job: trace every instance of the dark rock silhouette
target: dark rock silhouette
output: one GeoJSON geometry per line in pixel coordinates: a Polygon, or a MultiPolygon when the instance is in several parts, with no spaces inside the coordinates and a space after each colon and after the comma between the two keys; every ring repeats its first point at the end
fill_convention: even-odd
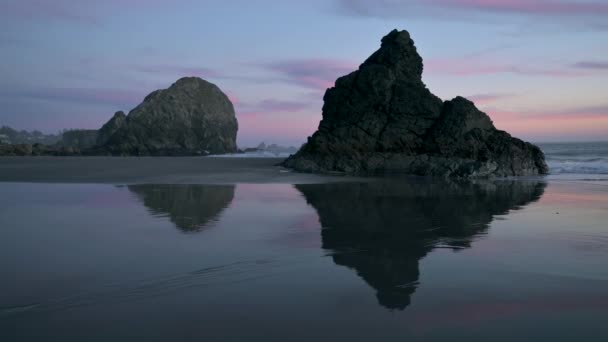
{"type": "MultiPolygon", "coordinates": [[[[28,143],[11,145],[6,142],[14,144],[8,134],[4,134],[0,148],[0,156],[63,155],[133,155],[137,156],[182,155],[199,155],[233,153],[237,151],[236,140],[238,125],[233,106],[228,97],[215,85],[197,77],[184,77],[166,89],[154,91],[146,97],[143,102],[126,115],[120,110],[111,119],[98,130],[70,130],[63,133],[62,138],[57,144],[42,147],[28,143]]],[[[10,134],[13,130],[3,127],[10,134]]],[[[27,141],[37,141],[33,137],[27,141]]]]}
{"type": "Polygon", "coordinates": [[[55,145],[50,146],[38,143],[33,144],[20,144],[0,145],[0,156],[64,156],[79,155],[80,151],[78,148],[55,145]]]}
{"type": "Polygon", "coordinates": [[[356,184],[340,183],[296,186],[310,205],[316,209],[322,226],[322,247],[331,252],[334,263],[352,269],[376,291],[378,302],[386,308],[403,310],[410,304],[410,298],[417,288],[420,273],[418,261],[435,248],[461,249],[470,247],[476,237],[486,232],[494,217],[522,207],[539,199],[544,191],[545,184],[537,182],[493,182],[459,184],[446,182],[436,183],[397,182],[393,181],[356,184]]]}
{"type": "Polygon", "coordinates": [[[75,129],[63,132],[61,141],[59,143],[60,147],[75,149],[73,150],[79,151],[88,149],[96,145],[97,140],[99,131],[95,130],[75,129]]]}
{"type": "Polygon", "coordinates": [[[373,173],[396,172],[411,174],[469,178],[474,177],[539,175],[548,173],[543,154],[538,147],[512,137],[506,132],[497,130],[488,116],[476,108],[472,102],[460,97],[444,102],[430,92],[422,81],[423,63],[408,32],[394,30],[382,39],[382,46],[361,65],[358,70],[337,80],[334,88],[328,89],[324,97],[323,116],[318,129],[298,153],[283,162],[286,167],[306,172],[320,172],[373,173]]]}
{"type": "Polygon", "coordinates": [[[34,155],[35,146],[39,146],[40,145],[20,144],[13,144],[11,145],[0,145],[0,156],[29,156],[34,155]]]}
{"type": "Polygon", "coordinates": [[[98,146],[102,146],[106,144],[115,133],[125,126],[127,121],[127,117],[124,112],[120,111],[115,113],[113,117],[105,124],[101,127],[98,133],[96,144],[98,146]]]}
{"type": "Polygon", "coordinates": [[[107,153],[115,155],[177,155],[216,154],[237,152],[236,139],[238,124],[232,103],[224,93],[215,85],[196,77],[187,77],[179,80],[167,89],[154,91],[145,98],[143,102],[135,108],[126,116],[121,112],[116,113],[112,119],[102,127],[98,140],[99,146],[92,153],[107,153]]]}
{"type": "Polygon", "coordinates": [[[129,185],[128,189],[138,197],[153,215],[167,216],[174,223],[177,228],[184,232],[197,232],[202,230],[208,225],[210,221],[217,219],[223,210],[229,206],[233,199],[234,195],[234,185],[129,185]]]}

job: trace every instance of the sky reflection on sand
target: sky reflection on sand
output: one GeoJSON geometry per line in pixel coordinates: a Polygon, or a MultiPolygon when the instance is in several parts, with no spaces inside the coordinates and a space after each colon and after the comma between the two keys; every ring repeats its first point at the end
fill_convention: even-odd
{"type": "Polygon", "coordinates": [[[541,338],[568,340],[574,335],[594,339],[608,337],[608,330],[602,322],[608,306],[608,243],[606,194],[594,187],[561,182],[456,185],[394,182],[294,185],[243,184],[234,186],[145,185],[131,186],[1,183],[0,208],[0,271],[12,281],[0,284],[0,336],[10,341],[43,336],[78,341],[94,332],[101,338],[112,339],[129,331],[139,337],[236,339],[263,335],[267,340],[349,337],[364,340],[380,337],[430,341],[448,338],[510,340],[530,336],[531,329],[541,338]]]}

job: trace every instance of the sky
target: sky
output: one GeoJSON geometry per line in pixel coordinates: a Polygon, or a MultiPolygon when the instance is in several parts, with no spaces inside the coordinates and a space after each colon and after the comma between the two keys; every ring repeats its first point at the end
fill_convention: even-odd
{"type": "Polygon", "coordinates": [[[393,29],[409,30],[425,63],[423,79],[431,91],[444,100],[465,95],[491,116],[497,128],[533,142],[608,140],[608,1],[600,0],[292,0],[0,0],[0,125],[52,133],[69,128],[98,128],[118,110],[127,112],[139,104],[149,92],[168,87],[182,76],[199,76],[219,86],[234,103],[239,123],[238,143],[240,147],[255,146],[261,141],[298,146],[315,131],[321,118],[322,98],[326,88],[333,86],[335,79],[352,71],[380,46],[380,39],[393,29]]]}

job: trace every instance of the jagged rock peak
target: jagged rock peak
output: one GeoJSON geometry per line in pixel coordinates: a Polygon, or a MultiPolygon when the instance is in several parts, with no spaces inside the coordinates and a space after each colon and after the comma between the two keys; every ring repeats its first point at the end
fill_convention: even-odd
{"type": "Polygon", "coordinates": [[[489,116],[477,109],[471,101],[461,97],[444,102],[428,90],[422,81],[423,62],[408,32],[394,30],[382,39],[381,48],[375,52],[355,71],[338,79],[334,87],[327,90],[324,97],[323,116],[318,129],[298,152],[284,162],[284,166],[306,172],[384,173],[390,172],[463,178],[518,176],[546,174],[548,170],[542,151],[536,146],[512,137],[507,133],[496,129],[489,116]]]}
{"type": "Polygon", "coordinates": [[[421,80],[423,69],[423,62],[422,58],[418,53],[413,40],[412,40],[408,31],[404,31],[393,30],[382,39],[381,48],[371,55],[360,67],[363,68],[375,65],[383,65],[397,72],[397,78],[408,78],[414,80],[421,80]]]}
{"type": "Polygon", "coordinates": [[[100,128],[97,138],[97,143],[96,141],[97,146],[101,146],[107,143],[111,136],[124,126],[127,120],[126,114],[122,111],[119,111],[114,114],[112,118],[100,128]]]}

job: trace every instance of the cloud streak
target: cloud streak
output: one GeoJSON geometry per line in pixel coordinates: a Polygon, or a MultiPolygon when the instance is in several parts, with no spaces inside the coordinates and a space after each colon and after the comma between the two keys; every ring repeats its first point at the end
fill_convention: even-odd
{"type": "Polygon", "coordinates": [[[524,138],[539,140],[545,139],[554,140],[558,137],[562,141],[570,139],[580,140],[582,138],[586,140],[593,139],[605,139],[608,134],[608,105],[574,108],[559,110],[525,110],[519,111],[496,109],[484,109],[490,116],[498,129],[506,130],[515,136],[526,137],[524,138]]]}
{"type": "Polygon", "coordinates": [[[514,13],[541,16],[550,16],[554,15],[567,16],[583,15],[592,16],[608,15],[608,4],[596,2],[585,2],[568,0],[537,0],[533,1],[527,0],[431,0],[427,1],[430,5],[435,6],[464,10],[491,12],[499,14],[510,13],[514,13]]]}
{"type": "Polygon", "coordinates": [[[90,25],[98,25],[99,21],[96,16],[77,9],[74,1],[64,0],[55,1],[31,0],[7,0],[0,3],[0,17],[7,20],[28,21],[36,21],[40,20],[65,22],[90,25]]]}
{"type": "Polygon", "coordinates": [[[281,61],[260,65],[265,69],[271,71],[280,75],[280,80],[293,85],[319,91],[323,91],[333,86],[336,79],[357,69],[357,66],[353,63],[341,60],[325,59],[298,59],[292,60],[281,61]]]}
{"type": "Polygon", "coordinates": [[[289,101],[273,99],[267,99],[254,103],[237,103],[237,115],[254,116],[269,114],[287,114],[295,112],[299,112],[303,110],[310,109],[311,105],[311,102],[297,101],[289,101]]]}
{"type": "Polygon", "coordinates": [[[575,68],[593,70],[608,70],[608,62],[587,61],[582,61],[571,65],[575,68]]]}
{"type": "Polygon", "coordinates": [[[516,96],[515,94],[501,93],[488,93],[484,94],[477,94],[469,96],[466,98],[472,101],[477,105],[484,105],[496,102],[497,101],[508,98],[512,98],[516,96]]]}
{"type": "Polygon", "coordinates": [[[604,3],[588,1],[556,0],[537,0],[533,1],[527,0],[412,0],[408,1],[390,0],[369,1],[365,0],[337,0],[339,8],[348,13],[363,16],[375,16],[394,17],[410,15],[430,14],[439,10],[449,10],[457,12],[470,12],[485,13],[489,12],[501,15],[516,14],[535,16],[589,16],[598,17],[608,14],[608,4],[604,3]]]}
{"type": "Polygon", "coordinates": [[[534,118],[547,120],[550,119],[556,119],[577,120],[585,118],[587,119],[596,118],[603,118],[608,119],[608,105],[601,105],[599,106],[594,106],[573,108],[557,110],[547,110],[543,111],[537,110],[534,111],[530,110],[517,112],[513,111],[496,110],[497,113],[506,118],[515,120],[519,119],[534,118]]]}
{"type": "Polygon", "coordinates": [[[553,19],[560,18],[565,20],[559,22],[560,25],[571,24],[581,25],[598,30],[606,30],[605,17],[608,13],[608,4],[600,1],[550,0],[414,0],[407,1],[389,0],[370,1],[366,0],[336,0],[339,12],[351,16],[370,17],[390,19],[401,18],[418,18],[423,17],[456,20],[466,20],[475,19],[487,21],[487,15],[492,15],[498,17],[511,17],[516,16],[525,18],[546,19],[555,24],[553,19]]]}
{"type": "Polygon", "coordinates": [[[3,90],[2,93],[4,98],[19,98],[33,100],[38,100],[69,103],[73,103],[93,105],[101,105],[110,106],[123,109],[132,107],[144,99],[144,94],[137,91],[113,89],[95,88],[47,88],[40,87],[36,88],[32,88],[12,90],[3,90]]]}
{"type": "Polygon", "coordinates": [[[464,59],[451,59],[430,59],[425,62],[425,72],[445,75],[468,76],[498,74],[504,73],[525,76],[567,77],[577,77],[588,76],[589,72],[582,70],[572,70],[568,67],[557,67],[551,68],[522,65],[508,64],[503,64],[499,62],[492,61],[464,59]]]}
{"type": "Polygon", "coordinates": [[[109,17],[116,14],[117,11],[136,11],[140,12],[167,7],[173,9],[178,1],[182,6],[194,2],[190,0],[105,0],[103,1],[93,0],[4,0],[0,2],[0,18],[17,22],[26,21],[34,21],[57,22],[90,26],[99,26],[109,17]]]}
{"type": "Polygon", "coordinates": [[[139,72],[154,74],[159,74],[175,76],[179,77],[190,76],[195,76],[203,78],[225,78],[224,74],[216,70],[208,68],[200,67],[189,67],[185,66],[169,65],[166,64],[162,65],[148,65],[132,66],[132,69],[139,72]]]}

